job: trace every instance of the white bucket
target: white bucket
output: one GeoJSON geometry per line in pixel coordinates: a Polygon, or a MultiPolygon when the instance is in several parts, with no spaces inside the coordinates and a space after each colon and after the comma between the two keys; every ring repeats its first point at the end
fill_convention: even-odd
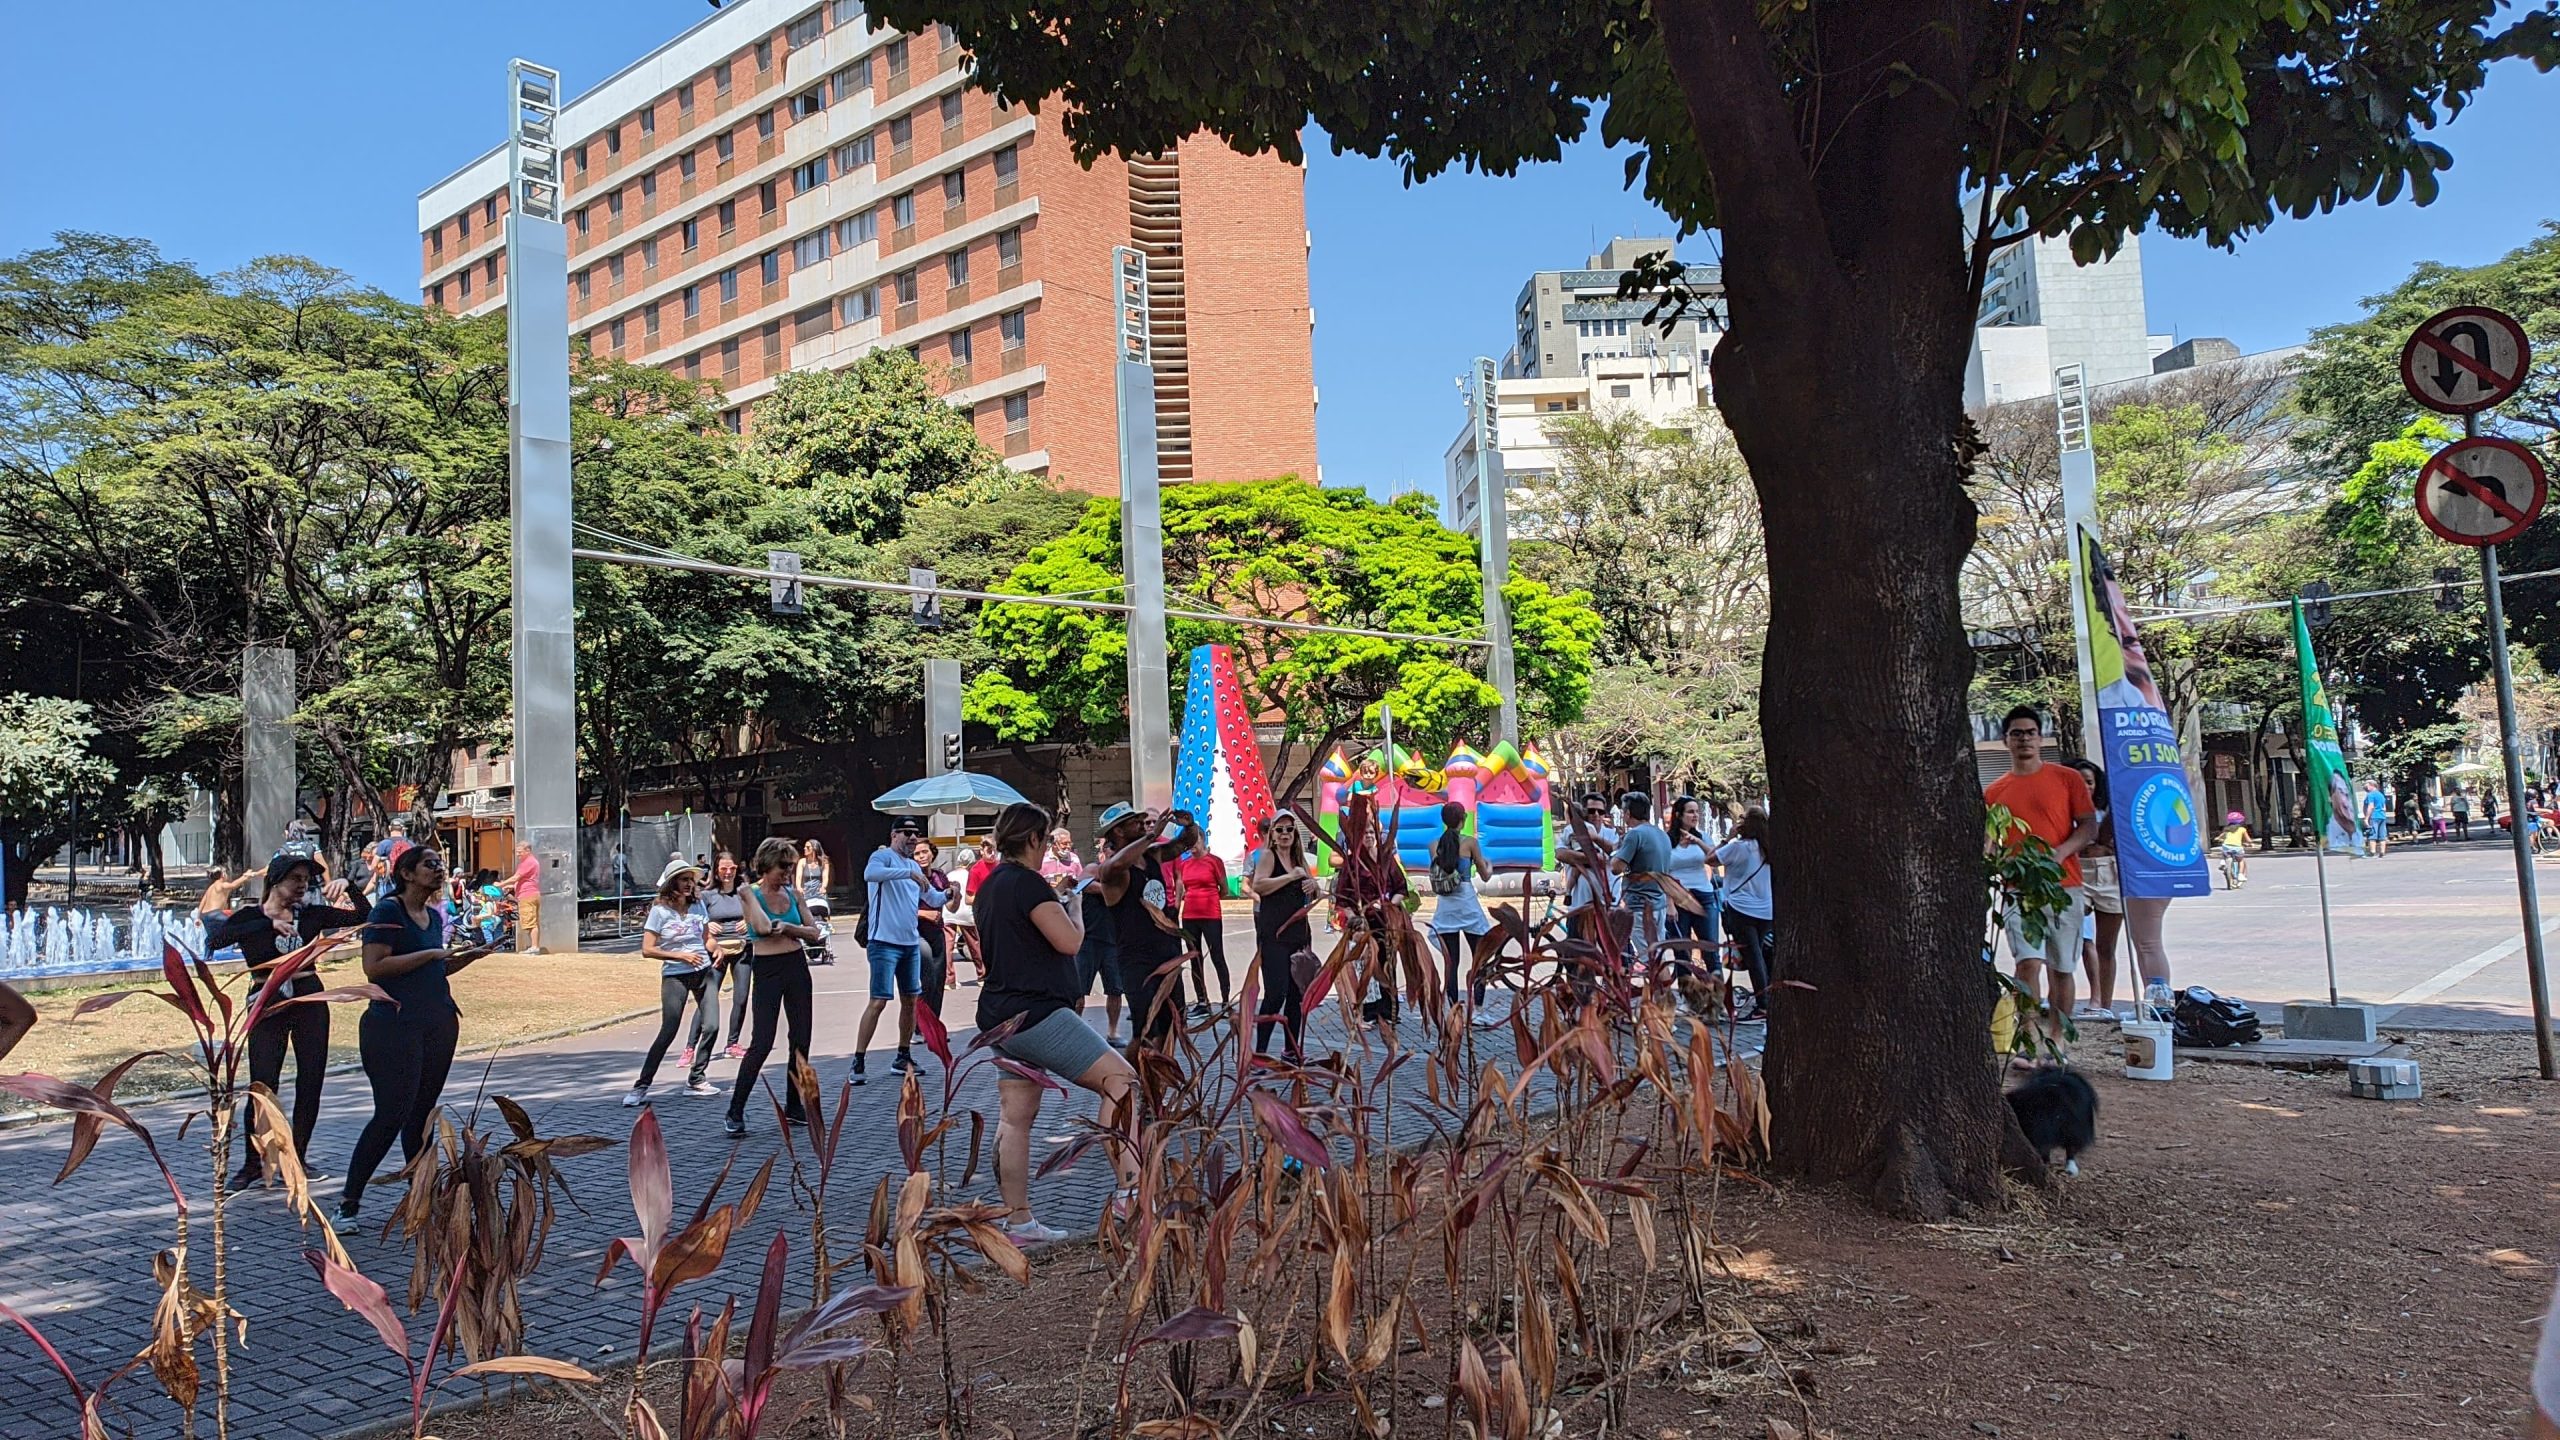
{"type": "Polygon", "coordinates": [[[2154,1081],[2173,1080],[2174,1064],[2174,1048],[2171,1024],[2164,1020],[2133,1018],[2122,1022],[2121,1030],[2125,1051],[2125,1076],[2130,1079],[2154,1081]]]}

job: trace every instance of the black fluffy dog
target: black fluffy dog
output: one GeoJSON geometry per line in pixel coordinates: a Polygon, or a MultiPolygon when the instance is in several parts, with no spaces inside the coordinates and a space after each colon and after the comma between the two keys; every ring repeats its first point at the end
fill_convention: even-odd
{"type": "Polygon", "coordinates": [[[2065,1159],[2065,1174],[2077,1175],[2077,1157],[2094,1143],[2098,1102],[2093,1086],[2077,1072],[2057,1066],[2041,1067],[2005,1095],[2025,1136],[2040,1157],[2049,1160],[2058,1149],[2065,1159]]]}

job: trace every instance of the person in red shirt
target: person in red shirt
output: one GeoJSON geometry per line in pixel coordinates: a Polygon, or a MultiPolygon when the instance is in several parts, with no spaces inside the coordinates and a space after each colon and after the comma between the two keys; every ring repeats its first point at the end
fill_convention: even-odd
{"type": "MultiPolygon", "coordinates": [[[[2087,783],[2075,768],[2043,762],[2043,720],[2036,707],[2021,705],[2005,715],[2001,733],[2010,758],[2011,770],[1985,787],[1985,802],[2006,807],[2024,830],[2049,846],[2060,868],[2066,902],[2060,913],[2046,917],[2042,934],[2031,940],[2018,906],[2007,906],[2004,924],[2018,980],[2032,994],[2039,993],[2039,974],[2049,980],[2041,998],[2055,1016],[2072,1013],[2086,903],[2078,854],[2098,835],[2098,817],[2087,783]]],[[[2004,842],[2013,847],[2020,843],[2014,831],[2004,842]]]]}
{"type": "MultiPolygon", "coordinates": [[[[953,948],[952,957],[955,964],[965,956],[984,973],[984,958],[979,952],[974,923],[974,901],[981,887],[992,877],[1003,862],[991,844],[982,849],[977,860],[966,870],[959,913],[970,918],[955,927],[963,938],[963,943],[953,948]]],[[[958,982],[964,985],[976,985],[975,979],[958,982]]]]}
{"type": "Polygon", "coordinates": [[[1204,837],[1168,868],[1179,889],[1179,917],[1189,954],[1194,1000],[1189,1012],[1194,1020],[1206,1016],[1206,967],[1213,962],[1218,977],[1221,1007],[1232,1005],[1230,973],[1223,943],[1223,902],[1228,874],[1222,860],[1209,849],[1204,837]]]}

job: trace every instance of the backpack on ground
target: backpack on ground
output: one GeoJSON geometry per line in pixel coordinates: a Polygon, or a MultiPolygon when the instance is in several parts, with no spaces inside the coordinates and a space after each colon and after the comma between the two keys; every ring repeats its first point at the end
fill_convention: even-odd
{"type": "Polygon", "coordinates": [[[2172,1013],[2174,1044],[2185,1047],[2216,1048],[2259,1042],[2262,1038],[2261,1022],[2251,1006],[2235,998],[2222,996],[2202,987],[2190,987],[2178,993],[2172,1013]]]}

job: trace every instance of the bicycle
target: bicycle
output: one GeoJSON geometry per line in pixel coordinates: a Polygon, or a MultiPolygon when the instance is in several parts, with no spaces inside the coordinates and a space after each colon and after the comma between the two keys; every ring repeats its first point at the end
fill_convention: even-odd
{"type": "Polygon", "coordinates": [[[2246,883],[2245,858],[2233,847],[2220,847],[2217,851],[2217,860],[2225,891],[2238,888],[2246,883]]]}

